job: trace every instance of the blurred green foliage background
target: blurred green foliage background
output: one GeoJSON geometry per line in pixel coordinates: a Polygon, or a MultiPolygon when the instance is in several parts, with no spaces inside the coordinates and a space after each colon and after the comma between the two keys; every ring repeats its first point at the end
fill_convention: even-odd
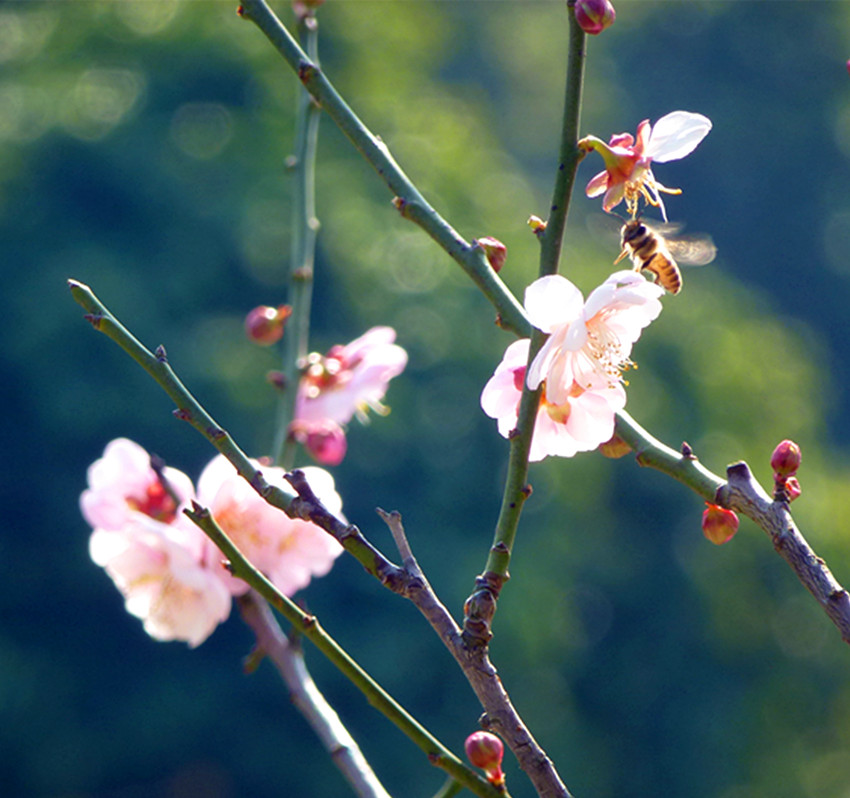
{"type": "MultiPolygon", "coordinates": [[[[149,641],[105,575],[87,559],[88,530],[76,506],[88,466],[112,437],[129,436],[195,478],[212,454],[207,443],[171,416],[169,401],[119,349],[89,328],[64,287],[68,276],[85,282],[150,347],[162,343],[186,384],[251,454],[270,448],[275,397],[264,380],[276,357],[244,340],[241,318],[253,305],[284,301],[290,194],[287,172],[297,80],[255,27],[238,19],[232,2],[8,2],[0,6],[0,244],[3,278],[4,531],[0,541],[0,778],[3,795],[45,798],[204,798],[347,795],[348,790],[293,707],[270,666],[243,677],[240,662],[252,643],[246,627],[232,619],[197,650],[149,641]]],[[[744,457],[767,484],[771,448],[786,436],[803,446],[802,497],[793,507],[803,531],[843,584],[850,582],[847,347],[850,288],[850,4],[838,2],[620,2],[615,27],[589,42],[582,132],[605,137],[680,108],[707,114],[715,127],[693,156],[655,170],[660,182],[685,189],[667,203],[670,217],[713,235],[721,253],[712,266],[685,274],[685,288],[640,340],[628,395],[631,415],[673,447],[685,439],[715,472],[744,457]]],[[[533,487],[495,624],[493,658],[519,709],[577,797],[846,798],[850,793],[850,657],[838,634],[758,529],[746,520],[731,544],[714,548],[700,534],[700,499],[656,472],[594,454],[532,466],[533,487]]],[[[320,235],[312,347],[320,352],[377,324],[393,324],[412,360],[388,394],[392,415],[350,431],[348,458],[335,472],[347,515],[388,553],[393,546],[373,507],[401,510],[420,564],[455,615],[484,564],[500,499],[507,445],[480,410],[477,396],[510,340],[493,326],[493,310],[445,254],[395,212],[379,179],[325,119],[318,164],[320,235]]],[[[434,204],[466,238],[493,234],[509,246],[504,278],[519,295],[536,274],[537,247],[525,219],[546,214],[556,162],[568,22],[564,2],[497,0],[397,3],[332,0],[320,11],[322,61],[329,77],[434,204]]],[[[415,611],[344,558],[302,596],[336,638],[437,736],[459,753],[481,710],[448,655],[415,611]]],[[[431,796],[443,777],[309,647],[314,674],[394,796],[431,796]]],[[[617,245],[597,235],[598,208],[580,189],[602,165],[593,155],[581,166],[562,270],[586,292],[607,276],[617,245]]],[[[507,781],[515,798],[532,792],[510,761],[507,781]]]]}

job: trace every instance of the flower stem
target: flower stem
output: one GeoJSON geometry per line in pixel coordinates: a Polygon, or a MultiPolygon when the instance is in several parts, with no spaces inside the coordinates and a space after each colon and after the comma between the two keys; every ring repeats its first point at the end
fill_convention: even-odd
{"type": "Polygon", "coordinates": [[[381,688],[321,626],[317,618],[303,610],[274,586],[265,576],[250,564],[219,526],[208,510],[196,504],[193,509],[184,511],[189,518],[202,529],[228,560],[231,573],[247,583],[317,647],[322,654],[365,695],[370,704],[383,714],[425,753],[432,764],[442,769],[476,795],[486,798],[505,798],[505,793],[496,788],[463,763],[424,728],[381,688]]]}
{"type": "MultiPolygon", "coordinates": [[[[307,91],[302,89],[298,94],[296,114],[296,136],[292,167],[293,186],[292,209],[292,233],[288,298],[292,311],[283,340],[282,370],[284,389],[279,402],[275,441],[273,450],[277,464],[289,470],[294,466],[297,444],[289,434],[290,423],[294,420],[301,361],[308,355],[311,304],[316,241],[319,223],[315,215],[315,165],[319,122],[321,111],[307,91]]],[[[299,35],[306,51],[314,61],[318,60],[318,22],[314,16],[303,16],[299,22],[299,35]]]]}
{"type": "Polygon", "coordinates": [[[396,197],[395,204],[403,217],[416,223],[452,257],[475,283],[497,310],[499,325],[520,335],[528,335],[529,325],[521,306],[490,266],[483,250],[466,241],[424,198],[394,159],[386,145],[368,129],[338,93],[317,64],[300,46],[263,0],[242,0],[243,18],[251,20],[261,30],[290,66],[319,105],[379,175],[396,197]]]}

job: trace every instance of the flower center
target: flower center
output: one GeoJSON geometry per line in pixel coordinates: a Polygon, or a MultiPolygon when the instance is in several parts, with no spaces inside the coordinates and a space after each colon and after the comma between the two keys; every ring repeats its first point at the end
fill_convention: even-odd
{"type": "Polygon", "coordinates": [[[127,497],[127,504],[133,509],[163,523],[171,523],[176,517],[177,504],[159,480],[155,480],[147,487],[144,497],[140,499],[133,497],[127,497]]]}
{"type": "Polygon", "coordinates": [[[340,389],[352,380],[354,367],[360,362],[361,358],[345,359],[343,346],[335,346],[324,356],[314,352],[308,356],[307,363],[302,376],[308,398],[315,398],[325,391],[340,389]]]}
{"type": "Polygon", "coordinates": [[[622,343],[617,335],[605,321],[604,314],[599,314],[587,323],[587,339],[584,349],[591,362],[593,371],[602,375],[608,380],[611,385],[621,382],[628,386],[628,381],[623,379],[622,372],[638,366],[625,353],[629,350],[622,343]]]}
{"type": "Polygon", "coordinates": [[[548,402],[544,392],[541,403],[550,418],[557,423],[566,424],[571,412],[571,399],[580,397],[586,391],[577,382],[573,381],[568,393],[568,401],[561,405],[558,405],[548,402]]]}

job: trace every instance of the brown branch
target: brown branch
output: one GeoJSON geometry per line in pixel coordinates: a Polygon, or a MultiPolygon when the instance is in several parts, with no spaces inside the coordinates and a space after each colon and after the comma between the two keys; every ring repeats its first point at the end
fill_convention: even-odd
{"type": "Polygon", "coordinates": [[[836,580],[823,559],[817,556],[797,527],[785,502],[772,500],[755,479],[746,462],[731,464],[727,469],[728,482],[717,490],[717,503],[747,516],[768,534],[777,553],[787,562],[801,582],[818,602],[839,631],[844,641],[850,644],[850,595],[836,580]]]}
{"type": "Polygon", "coordinates": [[[329,754],[331,759],[360,798],[390,798],[364,757],[359,747],[316,686],[306,667],[300,647],[293,644],[282,631],[266,601],[253,590],[237,600],[242,618],[255,634],[260,653],[271,660],[287,687],[293,704],[314,731],[329,754]]]}

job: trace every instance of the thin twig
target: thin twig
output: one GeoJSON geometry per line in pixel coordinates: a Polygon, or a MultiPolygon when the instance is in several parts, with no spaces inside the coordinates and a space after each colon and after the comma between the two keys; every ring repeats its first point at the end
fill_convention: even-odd
{"type": "Polygon", "coordinates": [[[272,662],[289,690],[292,703],[317,735],[333,761],[359,798],[390,798],[363,755],[359,747],[333,709],[316,686],[307,668],[300,648],[292,643],[282,631],[267,602],[252,590],[237,600],[242,618],[253,631],[262,654],[272,662]]]}

